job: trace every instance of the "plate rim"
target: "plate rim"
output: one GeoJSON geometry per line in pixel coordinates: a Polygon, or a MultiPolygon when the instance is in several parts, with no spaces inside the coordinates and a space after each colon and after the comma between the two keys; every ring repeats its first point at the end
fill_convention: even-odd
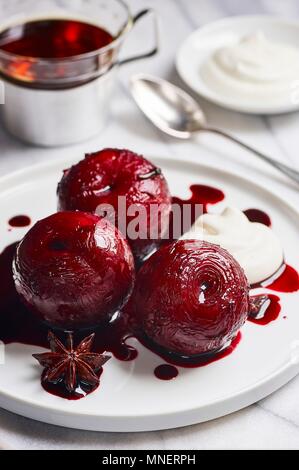
{"type": "MultiPolygon", "coordinates": [[[[0,388],[0,406],[12,412],[35,420],[70,428],[112,432],[138,432],[177,428],[211,420],[231,413],[250,405],[272,393],[285,384],[299,373],[299,365],[295,364],[288,360],[270,374],[251,385],[243,388],[233,395],[227,395],[211,402],[190,408],[180,408],[177,412],[175,409],[157,413],[141,414],[137,416],[108,414],[94,415],[92,411],[77,412],[75,408],[60,410],[53,404],[46,404],[37,403],[32,400],[24,399],[0,388]],[[43,416],[35,417],[28,411],[20,412],[16,411],[16,404],[22,406],[33,409],[35,414],[41,411],[48,413],[53,411],[60,416],[71,420],[62,425],[43,416]],[[111,421],[117,420],[128,423],[123,427],[108,429],[98,424],[96,420],[101,421],[101,419],[111,421]],[[168,417],[178,420],[177,424],[166,425],[161,423],[168,417]],[[76,419],[82,419],[82,427],[71,422],[76,419]],[[217,408],[222,405],[222,411],[213,412],[213,408],[217,408]],[[142,423],[145,419],[151,421],[152,425],[142,423]],[[206,411],[204,418],[195,417],[206,411]],[[157,420],[161,421],[160,425],[154,424],[157,420]],[[83,421],[90,420],[90,425],[83,421]],[[139,423],[134,423],[136,417],[139,423]],[[193,415],[192,419],[189,415],[193,415]]],[[[284,197],[278,194],[247,176],[239,175],[236,170],[231,170],[197,161],[193,158],[189,157],[181,159],[175,155],[171,157],[158,155],[147,157],[154,161],[172,165],[187,163],[203,169],[208,172],[213,172],[224,177],[235,178],[257,188],[263,193],[279,202],[290,209],[299,221],[299,209],[284,197]]],[[[44,174],[45,170],[50,169],[55,170],[74,163],[79,160],[75,157],[60,158],[60,157],[47,162],[37,163],[0,177],[0,186],[5,188],[0,190],[0,197],[11,189],[11,185],[18,186],[22,185],[21,179],[27,180],[33,173],[40,172],[44,174]]],[[[29,183],[25,180],[23,184],[29,183]]]]}
{"type": "Polygon", "coordinates": [[[261,107],[239,104],[235,102],[227,100],[219,94],[208,88],[202,88],[200,79],[199,81],[199,87],[195,88],[181,64],[184,51],[190,41],[201,34],[207,33],[212,30],[227,24],[242,22],[259,21],[265,21],[271,23],[276,23],[299,28],[299,19],[283,18],[277,15],[262,14],[256,15],[252,15],[243,15],[224,17],[199,27],[189,34],[181,44],[176,52],[175,65],[177,72],[183,81],[194,93],[212,103],[229,110],[252,115],[270,115],[283,114],[297,111],[299,108],[299,103],[292,105],[291,104],[276,106],[267,106],[261,107]]]}

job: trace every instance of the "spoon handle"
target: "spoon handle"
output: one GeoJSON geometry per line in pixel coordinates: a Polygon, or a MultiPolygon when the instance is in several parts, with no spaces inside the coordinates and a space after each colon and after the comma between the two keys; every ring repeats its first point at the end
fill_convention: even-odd
{"type": "Polygon", "coordinates": [[[229,139],[234,142],[238,144],[247,150],[253,153],[264,161],[268,163],[286,175],[294,181],[299,183],[299,172],[284,164],[269,157],[258,150],[252,147],[241,141],[237,138],[219,129],[211,128],[205,128],[201,130],[215,133],[229,139]]]}

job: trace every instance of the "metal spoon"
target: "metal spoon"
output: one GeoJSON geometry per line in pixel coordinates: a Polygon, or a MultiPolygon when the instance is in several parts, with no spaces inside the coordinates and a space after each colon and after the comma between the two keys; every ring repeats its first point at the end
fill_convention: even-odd
{"type": "Polygon", "coordinates": [[[174,137],[183,139],[187,139],[191,137],[193,133],[201,131],[213,132],[231,140],[251,152],[283,173],[293,180],[299,183],[299,172],[282,163],[278,162],[222,130],[208,126],[206,120],[204,113],[196,101],[184,91],[165,80],[148,75],[142,74],[132,76],[130,86],[133,97],[140,108],[150,121],[162,131],[174,137]]]}

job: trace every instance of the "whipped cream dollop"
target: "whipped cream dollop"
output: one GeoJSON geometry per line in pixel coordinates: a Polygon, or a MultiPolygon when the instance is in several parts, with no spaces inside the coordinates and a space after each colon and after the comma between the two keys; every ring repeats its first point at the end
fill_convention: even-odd
{"type": "Polygon", "coordinates": [[[265,102],[269,103],[281,101],[290,101],[292,97],[292,91],[299,78],[299,49],[291,45],[274,42],[267,39],[261,30],[251,35],[242,38],[237,42],[216,50],[203,65],[201,73],[203,78],[207,85],[219,93],[224,94],[229,93],[231,98],[257,101],[261,99],[265,102]]]}
{"type": "Polygon", "coordinates": [[[228,251],[239,263],[243,269],[250,284],[253,285],[261,282],[267,279],[277,272],[284,260],[283,250],[280,241],[271,228],[259,223],[250,221],[243,212],[236,208],[228,207],[220,214],[205,214],[199,217],[191,229],[180,238],[185,239],[197,239],[207,241],[214,244],[219,245],[228,251]]]}

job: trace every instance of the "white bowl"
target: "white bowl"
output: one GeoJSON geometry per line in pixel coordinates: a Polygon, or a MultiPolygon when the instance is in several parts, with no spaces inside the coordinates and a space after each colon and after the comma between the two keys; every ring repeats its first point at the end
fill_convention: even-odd
{"type": "Polygon", "coordinates": [[[203,64],[214,51],[220,48],[238,41],[242,37],[252,34],[258,31],[263,31],[266,37],[273,42],[288,44],[297,47],[299,52],[299,21],[295,20],[287,20],[271,16],[244,16],[228,18],[209,24],[193,32],[184,42],[180,48],[177,55],[176,62],[177,71],[186,84],[194,91],[203,97],[214,103],[226,108],[237,111],[254,114],[273,114],[284,113],[297,110],[299,109],[299,77],[290,88],[290,93],[288,98],[284,101],[271,104],[263,102],[260,99],[254,100],[245,96],[237,99],[226,93],[221,93],[212,89],[203,78],[201,71],[203,64]]]}

